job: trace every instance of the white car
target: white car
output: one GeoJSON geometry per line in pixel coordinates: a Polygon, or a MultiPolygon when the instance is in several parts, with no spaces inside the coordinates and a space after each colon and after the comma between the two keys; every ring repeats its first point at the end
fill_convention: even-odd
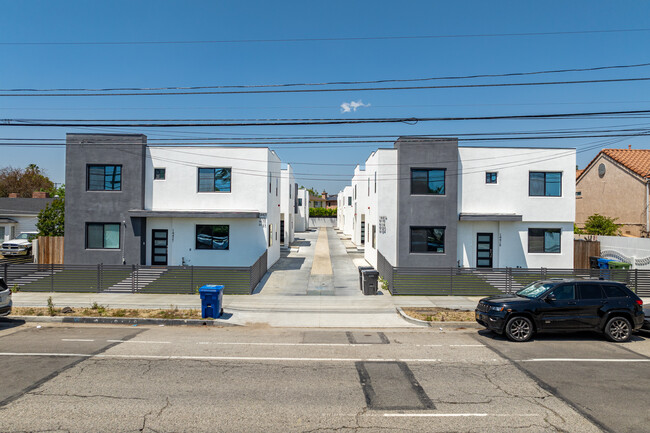
{"type": "Polygon", "coordinates": [[[0,317],[9,315],[11,313],[12,305],[12,292],[7,286],[2,278],[0,278],[0,317]]]}
{"type": "Polygon", "coordinates": [[[32,246],[31,241],[38,236],[38,232],[22,232],[14,239],[7,241],[3,243],[0,252],[3,256],[22,255],[31,255],[32,246]]]}

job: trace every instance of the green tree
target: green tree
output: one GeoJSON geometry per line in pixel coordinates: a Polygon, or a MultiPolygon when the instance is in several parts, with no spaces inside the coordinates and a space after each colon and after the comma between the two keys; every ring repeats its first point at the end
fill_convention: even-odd
{"type": "Polygon", "coordinates": [[[580,228],[574,223],[574,234],[585,234],[584,230],[580,228]]]}
{"type": "Polygon", "coordinates": [[[39,212],[36,227],[39,231],[40,236],[64,236],[64,222],[65,200],[63,197],[55,198],[55,199],[42,210],[39,212]]]}
{"type": "Polygon", "coordinates": [[[311,188],[305,188],[304,186],[300,186],[299,190],[300,189],[306,189],[312,197],[313,196],[320,196],[319,192],[318,194],[316,190],[317,189],[311,188]]]}
{"type": "Polygon", "coordinates": [[[616,223],[617,218],[606,217],[599,214],[594,214],[587,218],[584,228],[584,233],[594,235],[615,236],[620,235],[620,229],[621,225],[616,223]]]}
{"type": "Polygon", "coordinates": [[[54,183],[46,176],[44,171],[34,164],[31,164],[24,169],[9,167],[0,169],[0,197],[6,197],[11,193],[18,193],[18,197],[27,198],[32,197],[32,193],[36,191],[48,191],[54,188],[54,183]]]}

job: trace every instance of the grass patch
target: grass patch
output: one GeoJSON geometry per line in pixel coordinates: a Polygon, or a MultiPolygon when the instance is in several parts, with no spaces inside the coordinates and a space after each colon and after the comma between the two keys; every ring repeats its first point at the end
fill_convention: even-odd
{"type": "Polygon", "coordinates": [[[404,308],[402,309],[406,315],[415,319],[431,322],[471,322],[475,321],[475,313],[472,311],[434,307],[420,308],[415,307],[411,308],[404,308]]]}

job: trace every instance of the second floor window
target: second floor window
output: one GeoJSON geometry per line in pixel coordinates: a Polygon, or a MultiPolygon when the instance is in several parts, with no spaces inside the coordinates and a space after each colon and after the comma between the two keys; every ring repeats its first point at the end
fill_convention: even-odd
{"type": "Polygon", "coordinates": [[[411,169],[411,194],[445,195],[445,169],[411,169]]]}
{"type": "Polygon", "coordinates": [[[529,196],[547,196],[560,197],[561,195],[562,172],[529,172],[529,196]]]}
{"type": "Polygon", "coordinates": [[[121,191],[121,165],[87,165],[87,191],[121,191]]]}
{"type": "Polygon", "coordinates": [[[231,168],[198,168],[198,192],[231,192],[231,168]]]}

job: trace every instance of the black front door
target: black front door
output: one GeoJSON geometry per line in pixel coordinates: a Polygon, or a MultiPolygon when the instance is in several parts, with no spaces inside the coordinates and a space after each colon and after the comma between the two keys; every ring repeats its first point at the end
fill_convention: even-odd
{"type": "Polygon", "coordinates": [[[284,224],[285,224],[284,220],[281,220],[280,223],[280,243],[284,245],[285,238],[284,229],[284,224]]]}
{"type": "Polygon", "coordinates": [[[493,233],[477,233],[477,248],[476,265],[477,267],[492,268],[493,266],[493,233]]]}
{"type": "Polygon", "coordinates": [[[167,257],[168,249],[168,230],[152,230],[152,265],[167,265],[168,263],[167,257]]]}

